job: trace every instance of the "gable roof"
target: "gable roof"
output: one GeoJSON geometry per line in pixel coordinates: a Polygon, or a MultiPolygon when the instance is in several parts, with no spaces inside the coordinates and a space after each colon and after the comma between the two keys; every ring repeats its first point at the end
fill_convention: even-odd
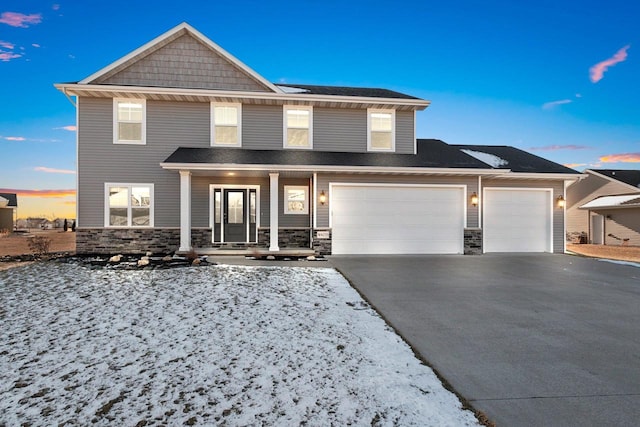
{"type": "Polygon", "coordinates": [[[580,209],[588,209],[595,210],[623,208],[640,208],[640,193],[636,194],[624,195],[603,196],[596,198],[578,208],[580,209]]]}
{"type": "Polygon", "coordinates": [[[280,88],[287,93],[318,95],[347,96],[377,98],[386,98],[391,99],[395,98],[402,99],[421,99],[415,97],[387,89],[377,88],[352,87],[334,86],[306,85],[286,84],[277,83],[276,86],[280,88]]]}
{"type": "Polygon", "coordinates": [[[586,169],[585,173],[595,172],[595,173],[606,177],[610,179],[615,180],[628,185],[637,189],[640,188],[640,170],[632,170],[610,169],[586,169]]]}
{"type": "Polygon", "coordinates": [[[468,169],[479,171],[487,171],[492,169],[489,165],[465,154],[440,140],[430,139],[418,140],[417,154],[376,153],[370,152],[332,152],[308,150],[257,150],[226,148],[196,148],[180,147],[162,163],[163,167],[170,169],[177,164],[220,165],[259,165],[263,166],[278,165],[320,166],[324,167],[399,168],[468,169]]]}
{"type": "Polygon", "coordinates": [[[500,169],[508,169],[513,172],[524,173],[548,173],[571,174],[579,174],[579,172],[559,164],[514,147],[506,146],[459,145],[452,145],[468,154],[488,163],[493,167],[500,169]]]}
{"type": "Polygon", "coordinates": [[[150,54],[160,47],[161,47],[183,35],[188,34],[221,56],[242,71],[249,77],[270,91],[277,93],[283,93],[280,89],[261,76],[245,64],[191,26],[187,23],[183,22],[135,50],[91,75],[78,82],[80,84],[90,84],[103,77],[118,70],[122,70],[150,54]]]}
{"type": "Polygon", "coordinates": [[[17,195],[14,193],[0,193],[0,197],[4,198],[4,199],[8,200],[7,208],[8,207],[17,207],[17,195]]]}

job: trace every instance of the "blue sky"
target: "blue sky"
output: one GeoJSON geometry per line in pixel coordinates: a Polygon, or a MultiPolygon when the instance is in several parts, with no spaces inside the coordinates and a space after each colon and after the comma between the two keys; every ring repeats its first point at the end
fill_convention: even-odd
{"type": "Polygon", "coordinates": [[[66,1],[3,1],[0,7],[0,74],[1,78],[0,150],[2,161],[0,190],[24,190],[19,202],[33,214],[72,216],[75,184],[75,109],[52,83],[79,81],[185,20],[270,81],[278,82],[390,88],[432,101],[432,106],[418,114],[417,133],[420,138],[438,138],[453,144],[511,145],[580,170],[587,168],[640,168],[640,85],[636,84],[640,73],[640,3],[631,1],[539,1],[532,3],[508,1],[350,1],[268,1],[152,2],[112,1],[108,2],[66,1]]]}

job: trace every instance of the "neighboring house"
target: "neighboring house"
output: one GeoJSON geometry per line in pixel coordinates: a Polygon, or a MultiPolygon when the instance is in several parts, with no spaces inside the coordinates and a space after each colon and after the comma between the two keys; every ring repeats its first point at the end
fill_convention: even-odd
{"type": "Polygon", "coordinates": [[[77,98],[78,158],[77,249],[78,253],[187,251],[193,248],[260,247],[276,252],[283,248],[312,248],[323,254],[384,254],[510,252],[564,252],[564,210],[556,201],[564,198],[564,186],[581,176],[576,171],[509,147],[455,147],[438,140],[418,140],[415,134],[416,113],[426,109],[430,102],[390,90],[271,83],[187,24],[183,23],[78,83],[55,84],[60,91],[77,98]]]}
{"type": "Polygon", "coordinates": [[[586,236],[586,241],[593,244],[624,245],[640,246],[640,170],[589,169],[584,171],[586,178],[571,185],[567,189],[567,226],[568,238],[573,241],[577,241],[580,234],[586,236]]]}
{"type": "Polygon", "coordinates": [[[0,231],[5,231],[11,232],[14,230],[15,218],[17,211],[17,195],[14,193],[0,193],[0,231]]]}

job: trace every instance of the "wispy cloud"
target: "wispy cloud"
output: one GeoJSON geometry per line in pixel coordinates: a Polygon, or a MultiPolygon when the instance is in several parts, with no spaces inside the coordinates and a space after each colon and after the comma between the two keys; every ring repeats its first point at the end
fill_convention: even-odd
{"type": "Polygon", "coordinates": [[[28,28],[29,24],[37,24],[41,22],[42,18],[41,14],[34,14],[26,15],[21,13],[13,12],[3,12],[0,16],[0,22],[14,27],[28,28]]]}
{"type": "Polygon", "coordinates": [[[5,41],[0,40],[0,47],[7,49],[14,49],[15,45],[13,43],[5,41]]]}
{"type": "Polygon", "coordinates": [[[610,58],[600,62],[594,65],[590,68],[590,80],[594,83],[596,83],[602,79],[604,75],[604,72],[608,70],[608,68],[626,60],[628,55],[627,52],[631,45],[627,45],[619,50],[610,58]]]}
{"type": "Polygon", "coordinates": [[[569,145],[551,145],[536,147],[531,147],[530,150],[535,151],[547,151],[568,150],[579,150],[588,149],[592,148],[588,146],[576,145],[571,144],[569,145]]]}
{"type": "Polygon", "coordinates": [[[58,4],[53,4],[52,6],[52,10],[55,10],[56,11],[60,9],[60,5],[58,4]]]}
{"type": "Polygon", "coordinates": [[[560,105],[572,103],[574,101],[570,99],[563,99],[561,100],[553,101],[545,103],[542,106],[543,109],[551,109],[555,107],[560,105]]]}
{"type": "Polygon", "coordinates": [[[72,196],[76,195],[76,189],[56,189],[42,190],[20,189],[14,189],[0,188],[0,193],[14,193],[21,197],[35,197],[58,198],[72,196]]]}
{"type": "Polygon", "coordinates": [[[574,168],[584,166],[586,166],[586,163],[569,163],[565,164],[562,164],[566,167],[570,168],[574,168]]]}
{"type": "Polygon", "coordinates": [[[11,141],[25,141],[26,139],[26,138],[18,136],[19,137],[13,136],[8,136],[3,138],[6,140],[11,141]]]}
{"type": "Polygon", "coordinates": [[[53,129],[58,130],[64,130],[73,132],[77,130],[77,126],[73,125],[66,125],[68,126],[57,127],[53,129]]]}
{"type": "Polygon", "coordinates": [[[605,163],[615,163],[619,162],[624,163],[640,163],[640,153],[621,153],[619,154],[613,154],[602,156],[599,159],[600,162],[605,163]]]}
{"type": "Polygon", "coordinates": [[[32,46],[36,48],[40,48],[41,46],[41,45],[36,43],[32,43],[32,46]]]}
{"type": "Polygon", "coordinates": [[[21,57],[23,55],[12,52],[4,52],[0,51],[0,61],[5,62],[7,62],[13,59],[16,59],[21,57]]]}
{"type": "Polygon", "coordinates": [[[48,173],[67,174],[75,174],[77,173],[73,170],[61,169],[51,168],[42,166],[38,166],[33,169],[36,171],[48,173]]]}
{"type": "Polygon", "coordinates": [[[57,139],[34,138],[27,138],[20,136],[0,136],[0,139],[3,139],[9,141],[13,141],[24,142],[22,141],[31,142],[53,143],[59,142],[63,142],[61,140],[57,139]]]}

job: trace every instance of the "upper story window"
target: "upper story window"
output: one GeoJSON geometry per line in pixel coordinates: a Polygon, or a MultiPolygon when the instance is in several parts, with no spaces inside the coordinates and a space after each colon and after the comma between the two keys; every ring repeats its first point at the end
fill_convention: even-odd
{"type": "Polygon", "coordinates": [[[313,109],[309,106],[284,106],[284,148],[312,148],[312,135],[313,109]]]}
{"type": "Polygon", "coordinates": [[[216,146],[241,146],[241,104],[213,103],[211,105],[212,116],[211,121],[211,145],[216,146]]]}
{"type": "Polygon", "coordinates": [[[368,134],[367,147],[369,151],[395,151],[395,110],[388,110],[368,109],[368,118],[367,122],[368,128],[368,134]]]}
{"type": "Polygon", "coordinates": [[[146,100],[142,99],[114,99],[114,128],[113,132],[114,138],[114,143],[119,144],[146,144],[146,100]]]}
{"type": "Polygon", "coordinates": [[[105,227],[153,227],[153,196],[154,198],[153,184],[123,184],[105,183],[105,227]]]}

